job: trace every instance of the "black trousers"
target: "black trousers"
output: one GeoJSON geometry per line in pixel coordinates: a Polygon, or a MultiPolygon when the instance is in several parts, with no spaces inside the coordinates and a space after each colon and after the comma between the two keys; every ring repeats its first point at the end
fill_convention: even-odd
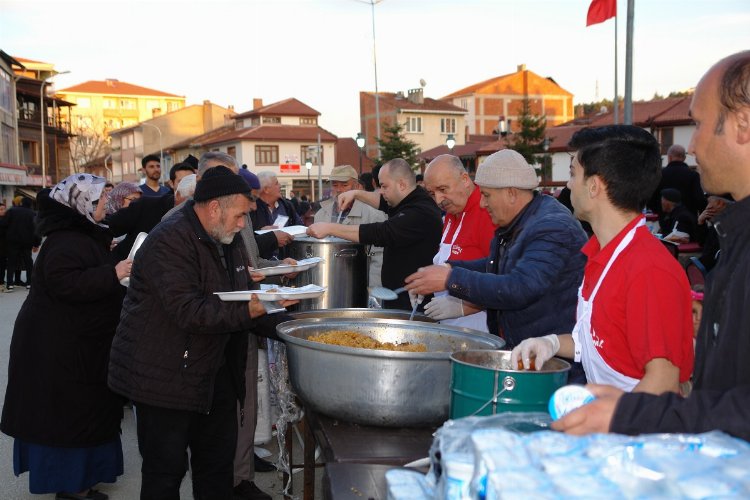
{"type": "Polygon", "coordinates": [[[17,270],[20,277],[20,271],[25,268],[26,274],[26,284],[30,285],[33,267],[32,251],[32,247],[19,245],[10,242],[6,242],[7,266],[7,284],[12,286],[15,282],[14,273],[17,270]]]}
{"type": "Polygon", "coordinates": [[[199,500],[231,500],[233,488],[233,461],[237,437],[237,422],[236,417],[237,399],[226,364],[219,371],[216,377],[212,410],[207,414],[162,408],[135,402],[139,445],[142,455],[142,473],[141,500],[179,500],[179,488],[186,471],[186,451],[190,449],[194,499],[199,500]]]}

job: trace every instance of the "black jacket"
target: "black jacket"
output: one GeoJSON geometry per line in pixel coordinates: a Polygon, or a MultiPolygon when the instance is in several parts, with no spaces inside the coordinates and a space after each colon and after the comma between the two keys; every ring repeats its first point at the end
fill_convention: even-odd
{"type": "Polygon", "coordinates": [[[195,203],[191,200],[179,211],[156,227],[144,242],[134,262],[129,287],[112,347],[108,382],[113,390],[135,401],[164,408],[206,413],[210,411],[215,377],[222,364],[227,363],[231,373],[238,399],[244,403],[244,372],[247,349],[247,334],[250,329],[260,332],[274,329],[277,318],[250,319],[246,302],[222,302],[214,292],[248,289],[247,258],[243,249],[241,237],[237,234],[232,244],[219,247],[206,233],[193,209],[195,203]],[[225,261],[219,254],[220,247],[225,256],[225,261]]]}
{"type": "Polygon", "coordinates": [[[35,212],[29,208],[18,206],[7,210],[5,219],[6,231],[5,237],[6,244],[23,247],[39,246],[42,240],[35,234],[35,212]]]}
{"type": "Polygon", "coordinates": [[[174,194],[168,194],[160,197],[144,196],[134,201],[127,207],[121,209],[107,217],[105,221],[115,236],[127,235],[121,242],[116,245],[112,252],[113,263],[126,259],[139,233],[144,232],[149,233],[161,220],[164,214],[174,206],[174,194]]]}
{"type": "MultiPolygon", "coordinates": [[[[389,218],[383,222],[359,225],[359,239],[362,244],[384,247],[381,277],[383,286],[392,289],[403,287],[405,278],[418,270],[419,267],[431,265],[438,250],[442,233],[441,210],[423,188],[418,187],[409,194],[395,207],[389,207],[382,196],[379,209],[388,214],[389,218]]],[[[385,302],[384,307],[411,310],[408,294],[402,292],[397,300],[385,302]]],[[[430,300],[426,298],[423,305],[430,300]]]]}
{"type": "Polygon", "coordinates": [[[675,230],[676,223],[676,230],[688,234],[690,241],[696,241],[697,221],[697,217],[687,207],[682,204],[677,204],[670,213],[663,213],[660,217],[659,223],[661,235],[665,237],[675,230]]]}
{"type": "Polygon", "coordinates": [[[750,215],[750,197],[729,207],[714,219],[714,228],[718,234],[722,251],[722,257],[707,278],[703,314],[697,340],[694,375],[694,389],[688,398],[684,399],[674,394],[658,396],[641,393],[624,394],[616,409],[610,431],[629,434],[663,432],[683,432],[698,433],[713,430],[720,430],[750,441],[750,286],[750,226],[746,223],[750,215]]]}
{"type": "Polygon", "coordinates": [[[62,447],[86,447],[98,445],[116,439],[120,426],[123,400],[108,389],[106,380],[110,346],[118,320],[123,288],[118,282],[115,271],[109,260],[109,245],[111,238],[106,231],[70,209],[50,199],[46,190],[37,197],[40,205],[39,233],[48,236],[37,257],[30,292],[19,312],[11,341],[7,388],[1,426],[4,433],[31,443],[62,447]]]}
{"type": "Polygon", "coordinates": [[[673,188],[680,191],[682,198],[682,203],[693,213],[697,216],[704,210],[707,204],[707,200],[700,182],[700,175],[695,171],[691,170],[685,162],[673,161],[661,170],[661,180],[657,188],[653,194],[648,204],[649,208],[655,213],[662,214],[660,199],[662,190],[668,188],[673,188]]]}
{"type": "MultiPolygon", "coordinates": [[[[282,259],[288,256],[285,248],[279,248],[277,239],[273,233],[265,233],[262,235],[257,235],[256,239],[261,257],[267,259],[277,258],[282,259]]],[[[264,227],[273,225],[274,220],[272,219],[268,204],[259,198],[256,201],[258,209],[250,214],[253,226],[257,231],[264,227]]],[[[290,201],[282,197],[277,202],[285,207],[284,208],[289,217],[286,226],[299,225],[304,224],[290,201]]]]}

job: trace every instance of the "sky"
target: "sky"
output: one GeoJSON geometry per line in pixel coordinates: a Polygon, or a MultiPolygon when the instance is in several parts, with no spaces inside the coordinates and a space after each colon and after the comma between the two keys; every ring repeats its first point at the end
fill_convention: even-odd
{"type": "MultiPolygon", "coordinates": [[[[179,0],[124,1],[115,0],[0,0],[0,48],[10,55],[52,63],[57,71],[71,71],[56,78],[58,89],[93,80],[110,78],[185,96],[188,104],[198,104],[206,100],[243,112],[252,109],[253,98],[262,98],[265,105],[294,96],[321,113],[319,124],[340,137],[355,137],[359,129],[359,91],[375,91],[373,55],[372,8],[368,0],[263,0],[201,1],[179,0]]],[[[577,104],[614,96],[614,19],[586,28],[585,23],[589,0],[382,0],[374,6],[378,90],[392,92],[418,88],[422,79],[426,82],[425,97],[439,98],[477,82],[514,72],[519,64],[543,76],[550,76],[573,95],[577,104]]],[[[694,87],[702,74],[717,60],[732,53],[750,48],[750,0],[636,0],[633,51],[633,96],[636,100],[694,87]]],[[[619,94],[624,95],[626,13],[628,0],[618,0],[619,94]]]]}

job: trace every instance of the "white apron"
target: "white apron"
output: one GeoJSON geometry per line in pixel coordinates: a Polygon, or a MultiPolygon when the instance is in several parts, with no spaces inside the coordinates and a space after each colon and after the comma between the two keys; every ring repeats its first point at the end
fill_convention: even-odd
{"type": "MultiPolygon", "coordinates": [[[[450,325],[468,328],[485,332],[488,332],[485,310],[464,317],[441,320],[440,323],[450,325]]],[[[444,242],[450,230],[452,221],[448,221],[442,236],[438,253],[434,256],[433,261],[434,265],[439,265],[448,261],[451,256],[452,248],[461,230],[464,217],[467,212],[463,212],[461,219],[450,244],[444,242]]],[[[448,295],[448,291],[441,291],[434,294],[436,296],[448,295]]]]}
{"type": "Polygon", "coordinates": [[[611,266],[620,254],[631,242],[638,228],[645,225],[645,219],[641,219],[625,236],[621,241],[610,258],[590,296],[588,301],[584,300],[582,294],[583,282],[578,292],[577,322],[573,330],[572,335],[575,347],[574,361],[582,362],[588,383],[612,385],[630,393],[640,380],[622,374],[611,368],[601,356],[596,348],[591,325],[591,319],[594,300],[601,285],[611,266]]]}

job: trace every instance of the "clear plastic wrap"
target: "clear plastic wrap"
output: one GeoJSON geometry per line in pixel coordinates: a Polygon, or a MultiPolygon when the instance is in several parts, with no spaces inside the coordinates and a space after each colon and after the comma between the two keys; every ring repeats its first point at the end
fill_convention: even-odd
{"type": "Polygon", "coordinates": [[[269,373],[278,413],[278,417],[275,422],[277,439],[279,448],[279,458],[276,465],[278,470],[286,473],[290,479],[284,486],[284,494],[287,495],[291,486],[292,478],[291,465],[286,450],[286,439],[292,439],[294,436],[286,436],[287,425],[299,422],[302,418],[303,413],[301,408],[296,402],[296,397],[291,387],[289,378],[288,363],[285,344],[283,342],[268,340],[269,373]]]}

